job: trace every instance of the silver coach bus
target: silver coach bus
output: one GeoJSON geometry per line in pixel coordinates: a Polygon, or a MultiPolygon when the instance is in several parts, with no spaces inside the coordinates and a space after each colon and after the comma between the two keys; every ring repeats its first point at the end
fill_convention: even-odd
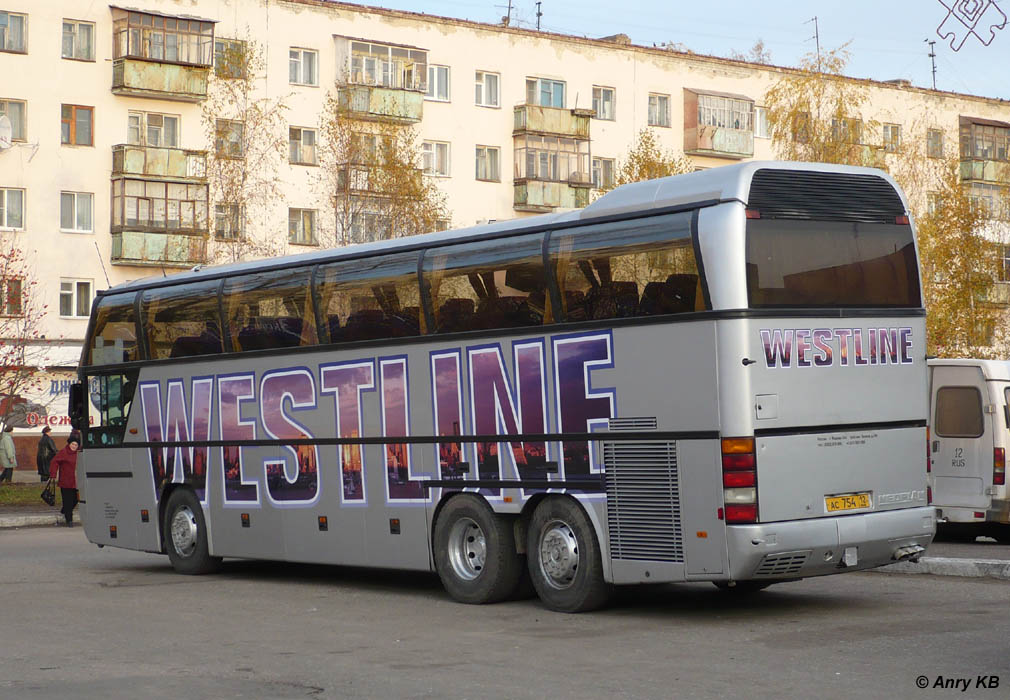
{"type": "Polygon", "coordinates": [[[582,611],[603,605],[613,585],[707,580],[729,590],[756,590],[777,582],[875,567],[919,555],[934,535],[935,514],[927,502],[925,328],[915,240],[903,196],[887,174],[869,169],[781,162],[752,162],[620,187],[582,210],[142,280],[107,289],[95,303],[70,412],[85,436],[78,468],[86,535],[92,543],[165,553],[180,573],[206,573],[231,557],[436,571],[454,600],[486,604],[516,595],[527,575],[544,605],[558,611],[582,611]]]}

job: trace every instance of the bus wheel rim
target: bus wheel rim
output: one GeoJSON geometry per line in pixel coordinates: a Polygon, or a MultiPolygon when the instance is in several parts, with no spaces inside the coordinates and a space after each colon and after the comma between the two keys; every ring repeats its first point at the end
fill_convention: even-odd
{"type": "Polygon", "coordinates": [[[562,590],[569,588],[574,582],[578,570],[580,555],[577,538],[571,526],[559,519],[546,524],[541,531],[539,554],[540,567],[545,581],[555,589],[562,590]]]}
{"type": "Polygon", "coordinates": [[[472,519],[464,517],[456,521],[450,530],[448,550],[449,561],[455,575],[464,580],[471,581],[476,579],[483,571],[486,563],[487,549],[486,536],[480,526],[472,519]]]}
{"type": "Polygon", "coordinates": [[[174,513],[170,527],[170,533],[174,549],[180,556],[187,557],[195,551],[198,539],[198,530],[195,515],[188,506],[182,506],[174,513]]]}

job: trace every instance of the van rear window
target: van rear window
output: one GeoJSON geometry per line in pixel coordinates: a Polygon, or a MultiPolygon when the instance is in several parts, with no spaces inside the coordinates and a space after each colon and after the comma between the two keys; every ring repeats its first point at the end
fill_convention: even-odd
{"type": "Polygon", "coordinates": [[[941,387],[937,392],[934,427],[935,434],[940,437],[980,437],[983,433],[983,415],[981,394],[976,387],[960,386],[941,387]]]}
{"type": "Polygon", "coordinates": [[[921,304],[915,248],[911,227],[906,224],[888,224],[846,221],[828,221],[773,219],[751,219],[747,221],[746,270],[749,307],[754,308],[868,307],[897,308],[920,308],[921,304]]]}

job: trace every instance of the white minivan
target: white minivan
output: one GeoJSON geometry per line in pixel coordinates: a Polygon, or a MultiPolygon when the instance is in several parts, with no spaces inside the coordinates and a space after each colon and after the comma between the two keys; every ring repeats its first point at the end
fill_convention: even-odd
{"type": "Polygon", "coordinates": [[[929,477],[933,505],[937,508],[938,523],[949,532],[966,535],[989,535],[1003,542],[1010,542],[1010,498],[1006,484],[1006,454],[1010,437],[1010,362],[978,359],[935,359],[928,362],[930,393],[930,453],[931,471],[929,477]]]}

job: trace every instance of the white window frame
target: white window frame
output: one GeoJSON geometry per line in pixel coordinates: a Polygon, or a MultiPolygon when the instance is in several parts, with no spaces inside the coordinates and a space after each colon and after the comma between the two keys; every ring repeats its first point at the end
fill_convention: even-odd
{"type": "Polygon", "coordinates": [[[754,106],[754,137],[759,138],[770,139],[771,135],[770,126],[768,120],[768,112],[767,107],[761,106],[754,106]]]}
{"type": "Polygon", "coordinates": [[[244,145],[244,120],[216,119],[215,124],[215,153],[217,158],[240,159],[245,158],[244,145]],[[237,149],[231,147],[237,145],[237,149]]]}
{"type": "Polygon", "coordinates": [[[23,318],[25,315],[25,301],[24,278],[15,276],[0,279],[0,310],[0,316],[7,318],[23,318]],[[9,287],[10,283],[14,281],[18,281],[18,288],[13,294],[9,287]],[[12,309],[10,303],[12,296],[16,299],[17,309],[12,309]]]}
{"type": "Polygon", "coordinates": [[[932,158],[943,158],[944,146],[944,133],[942,129],[928,128],[926,134],[927,157],[932,158]],[[934,145],[938,147],[934,151],[933,147],[934,145]]]}
{"type": "Polygon", "coordinates": [[[248,55],[248,45],[244,40],[215,37],[214,42],[214,73],[216,77],[223,79],[239,79],[244,78],[247,67],[248,55]],[[234,64],[224,61],[226,57],[234,57],[239,60],[234,64]]]}
{"type": "Polygon", "coordinates": [[[289,208],[288,221],[289,230],[288,233],[288,243],[296,245],[318,245],[316,235],[317,213],[316,209],[293,208],[289,208]],[[309,225],[309,230],[306,234],[306,217],[308,217],[309,225]],[[292,224],[294,224],[294,230],[292,230],[292,224]]]}
{"type": "Polygon", "coordinates": [[[316,129],[291,126],[289,130],[289,163],[300,165],[317,165],[317,146],[318,142],[316,129]],[[306,143],[307,137],[311,143],[306,143]]]}
{"type": "Polygon", "coordinates": [[[289,47],[289,84],[312,86],[319,86],[319,59],[317,50],[294,47],[289,47]],[[308,55],[312,58],[311,62],[305,62],[308,55]]]}
{"type": "Polygon", "coordinates": [[[12,141],[25,142],[27,138],[27,101],[7,98],[0,98],[0,114],[7,115],[11,122],[12,126],[12,141]],[[15,121],[10,118],[11,111],[10,104],[18,104],[21,106],[20,115],[20,133],[17,131],[15,121]]]}
{"type": "Polygon", "coordinates": [[[594,116],[593,118],[603,120],[616,121],[616,88],[603,86],[593,86],[592,91],[592,97],[594,116]],[[604,95],[609,93],[609,100],[604,100],[604,95]],[[606,109],[606,105],[609,105],[609,110],[606,109]]]}
{"type": "Polygon", "coordinates": [[[71,278],[60,278],[59,305],[58,309],[60,318],[89,319],[91,307],[94,296],[94,281],[89,279],[71,278]],[[64,314],[63,302],[64,298],[69,298],[71,311],[70,315],[64,314]],[[86,285],[86,303],[81,303],[82,299],[81,295],[82,289],[86,285]]]}
{"type": "Polygon", "coordinates": [[[435,141],[424,141],[422,144],[422,168],[425,175],[441,177],[449,177],[451,173],[450,170],[450,144],[447,142],[435,141]]]}
{"type": "Polygon", "coordinates": [[[65,59],[91,62],[95,62],[95,23],[91,22],[68,19],[64,19],[62,23],[61,58],[65,59]],[[80,31],[82,27],[87,27],[90,31],[90,37],[86,52],[81,51],[82,45],[80,38],[80,31]],[[67,48],[66,43],[69,35],[71,42],[70,55],[67,54],[67,48]],[[68,34],[67,27],[72,27],[72,31],[68,34]]]}
{"type": "Polygon", "coordinates": [[[154,147],[179,148],[181,129],[181,115],[130,110],[128,114],[128,127],[127,140],[128,144],[154,147]],[[155,139],[150,138],[153,133],[158,135],[157,143],[152,143],[155,139]],[[174,128],[169,128],[168,123],[174,123],[174,128]],[[137,137],[133,136],[136,131],[137,137]],[[169,134],[172,138],[168,138],[169,134]]]}
{"type": "Polygon", "coordinates": [[[612,158],[593,157],[591,167],[593,187],[597,189],[603,189],[614,185],[616,170],[616,160],[612,158]],[[604,182],[604,166],[609,164],[609,177],[604,182]]]}
{"type": "Polygon", "coordinates": [[[450,86],[451,80],[451,74],[450,67],[446,65],[428,64],[428,76],[425,95],[425,99],[431,101],[449,102],[451,98],[450,86]]]}
{"type": "Polygon", "coordinates": [[[567,85],[565,81],[544,78],[526,77],[526,104],[536,105],[549,107],[564,108],[566,103],[567,85]],[[545,104],[541,99],[543,95],[546,87],[550,96],[549,104],[545,104]],[[554,103],[559,101],[555,99],[558,89],[560,89],[560,105],[554,103]]]}
{"type": "Polygon", "coordinates": [[[500,107],[500,74],[493,72],[477,70],[475,73],[475,105],[485,107],[496,108],[500,107]],[[487,80],[493,77],[493,81],[487,80]],[[488,86],[490,81],[492,85],[488,86]]]}
{"type": "Polygon", "coordinates": [[[886,123],[882,127],[882,136],[884,151],[891,153],[895,152],[900,148],[901,142],[901,128],[900,124],[886,123]]]}
{"type": "Polygon", "coordinates": [[[61,191],[60,204],[60,231],[65,233],[88,234],[94,233],[94,193],[81,192],[61,191]],[[64,209],[64,203],[69,195],[71,203],[71,217],[73,221],[73,226],[69,228],[63,227],[64,209]]]}
{"type": "Polygon", "coordinates": [[[660,127],[669,128],[671,124],[670,109],[670,95],[662,93],[649,93],[648,98],[648,109],[647,113],[648,125],[660,127]],[[653,104],[655,100],[655,120],[653,104]]]}
{"type": "Polygon", "coordinates": [[[22,53],[27,53],[28,23],[28,14],[4,10],[0,10],[0,17],[6,18],[1,29],[0,27],[0,52],[22,53]],[[21,19],[20,47],[16,48],[12,48],[11,41],[12,37],[10,29],[10,17],[17,17],[21,19]]]}
{"type": "Polygon", "coordinates": [[[0,188],[0,230],[5,231],[21,231],[25,230],[25,207],[26,191],[22,188],[0,188]],[[19,192],[20,208],[20,225],[15,226],[10,224],[11,218],[9,215],[10,209],[10,193],[19,192]]]}
{"type": "Polygon", "coordinates": [[[348,82],[352,84],[361,84],[404,89],[426,93],[427,67],[427,50],[410,48],[402,45],[393,45],[352,39],[349,43],[348,82]]]}
{"type": "Polygon", "coordinates": [[[215,204],[214,223],[214,229],[215,237],[220,240],[230,241],[239,240],[242,235],[244,221],[242,208],[240,204],[224,202],[215,204]]]}
{"type": "Polygon", "coordinates": [[[475,151],[475,179],[481,181],[496,182],[500,182],[501,162],[501,151],[500,147],[477,145],[475,151]],[[484,172],[482,177],[482,164],[484,172]]]}

